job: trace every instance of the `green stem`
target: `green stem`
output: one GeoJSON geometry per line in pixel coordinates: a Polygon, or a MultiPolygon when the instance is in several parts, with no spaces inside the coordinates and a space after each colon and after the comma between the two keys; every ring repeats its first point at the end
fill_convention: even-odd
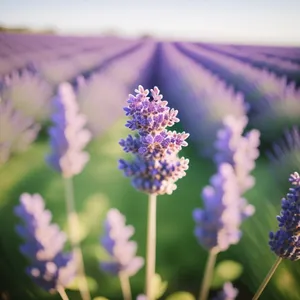
{"type": "Polygon", "coordinates": [[[253,300],[257,300],[260,296],[268,283],[279,265],[281,263],[282,259],[281,257],[278,257],[273,265],[265,278],[257,291],[252,299],[253,300]]]}
{"type": "Polygon", "coordinates": [[[132,300],[131,290],[130,286],[129,277],[121,272],[120,271],[119,276],[120,282],[123,296],[124,300],[132,300]]]}
{"type": "Polygon", "coordinates": [[[63,300],[69,300],[69,299],[63,287],[61,286],[60,285],[57,289],[58,292],[62,299],[63,300]]]}
{"type": "Polygon", "coordinates": [[[153,295],[151,295],[151,287],[152,283],[155,273],[156,248],[156,212],[157,198],[156,194],[151,194],[149,195],[148,206],[148,214],[147,237],[147,244],[146,267],[146,295],[148,300],[153,300],[153,295]]]}
{"type": "Polygon", "coordinates": [[[66,201],[67,209],[68,223],[70,240],[74,254],[75,260],[78,267],[78,285],[81,296],[83,300],[91,300],[89,292],[88,285],[85,273],[83,257],[79,242],[77,236],[76,238],[76,233],[80,230],[79,223],[78,215],[75,208],[74,193],[73,183],[72,178],[64,178],[65,185],[66,201]]]}
{"type": "Polygon", "coordinates": [[[218,252],[219,252],[217,248],[214,248],[209,251],[209,254],[205,269],[204,276],[199,294],[199,300],[206,300],[208,296],[209,291],[213,275],[214,268],[218,252]]]}

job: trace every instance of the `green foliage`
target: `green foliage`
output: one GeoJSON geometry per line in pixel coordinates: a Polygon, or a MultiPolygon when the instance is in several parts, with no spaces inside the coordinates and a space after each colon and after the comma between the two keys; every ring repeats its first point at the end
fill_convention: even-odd
{"type": "Polygon", "coordinates": [[[154,295],[154,299],[159,299],[165,292],[168,286],[168,285],[167,281],[163,281],[160,275],[156,273],[152,281],[151,288],[151,294],[154,295]]]}
{"type": "Polygon", "coordinates": [[[243,271],[243,267],[241,264],[231,260],[226,260],[219,263],[218,264],[215,269],[211,286],[214,288],[218,288],[222,287],[225,282],[229,281],[233,281],[239,278],[243,271]]]}
{"type": "Polygon", "coordinates": [[[196,298],[191,294],[187,292],[178,292],[174,293],[167,297],[166,300],[196,300],[196,298]]]}
{"type": "MultiPolygon", "coordinates": [[[[95,279],[92,278],[88,276],[86,278],[88,285],[89,291],[93,293],[94,292],[97,290],[98,286],[98,285],[95,279]]],[[[79,289],[79,282],[80,278],[78,275],[67,287],[67,289],[72,290],[78,291],[79,289]]]]}

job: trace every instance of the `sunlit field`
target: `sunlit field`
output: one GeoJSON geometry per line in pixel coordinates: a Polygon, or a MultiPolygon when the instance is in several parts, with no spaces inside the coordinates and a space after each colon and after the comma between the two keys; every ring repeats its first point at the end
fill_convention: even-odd
{"type": "MultiPolygon", "coordinates": [[[[224,118],[230,115],[237,118],[247,116],[246,133],[253,129],[260,130],[259,156],[252,172],[256,184],[243,195],[255,208],[255,213],[244,221],[241,226],[242,236],[238,243],[219,253],[208,299],[212,299],[227,281],[231,281],[239,293],[236,299],[251,299],[276,259],[269,246],[269,232],[279,229],[276,217],[280,213],[281,203],[289,188],[289,174],[296,171],[300,174],[300,48],[159,41],[151,38],[129,39],[114,37],[84,37],[13,34],[0,33],[0,299],[7,300],[48,299],[61,299],[59,295],[46,292],[33,282],[25,271],[30,261],[18,250],[23,241],[16,231],[16,225],[22,221],[13,213],[22,193],[39,194],[44,198],[46,207],[52,212],[53,220],[63,231],[68,232],[64,183],[61,175],[45,162],[51,151],[48,130],[52,127],[53,102],[61,83],[69,82],[73,87],[80,112],[86,117],[86,127],[91,133],[91,139],[84,150],[91,156],[81,173],[73,177],[75,202],[80,224],[75,237],[80,240],[88,283],[92,298],[104,297],[110,300],[123,300],[119,278],[102,271],[100,262],[109,260],[109,256],[100,243],[107,211],[114,207],[126,216],[126,223],[134,226],[135,232],[132,238],[138,245],[137,255],[146,258],[147,211],[148,205],[146,194],[136,190],[118,167],[118,159],[129,157],[118,143],[131,132],[126,126],[127,118],[123,109],[130,94],[140,85],[150,90],[157,85],[170,107],[178,110],[179,122],[169,130],[189,132],[188,145],[180,151],[180,155],[190,160],[186,176],[177,182],[177,189],[170,195],[159,195],[157,201],[157,243],[156,272],[169,284],[160,299],[188,300],[193,298],[168,298],[172,293],[184,291],[198,297],[208,253],[198,242],[194,234],[195,224],[192,215],[194,209],[203,207],[202,189],[210,183],[210,179],[218,170],[214,161],[216,133],[222,128],[224,118]]],[[[283,260],[261,296],[261,300],[300,300],[300,261],[283,260]]],[[[133,299],[144,293],[145,266],[130,278],[133,299]]],[[[70,300],[82,299],[75,281],[65,288],[70,300]]],[[[68,241],[64,250],[70,251],[71,247],[68,241]]]]}

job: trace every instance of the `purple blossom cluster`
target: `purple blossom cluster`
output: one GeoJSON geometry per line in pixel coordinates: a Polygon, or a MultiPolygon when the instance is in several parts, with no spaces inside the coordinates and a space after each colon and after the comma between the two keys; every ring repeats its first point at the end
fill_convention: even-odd
{"type": "Polygon", "coordinates": [[[131,118],[127,122],[126,127],[138,133],[134,136],[130,135],[125,139],[121,139],[120,144],[126,152],[131,152],[135,157],[133,161],[126,161],[122,158],[119,162],[119,168],[124,171],[125,176],[132,177],[132,184],[138,190],[151,194],[171,194],[176,188],[176,181],[186,175],[185,171],[188,169],[189,160],[184,158],[179,158],[178,153],[183,147],[187,146],[188,133],[178,133],[175,131],[169,131],[165,128],[172,126],[180,120],[177,117],[178,111],[167,107],[168,102],[162,99],[163,97],[157,87],[151,90],[152,99],[148,98],[149,91],[140,86],[136,90],[137,96],[129,95],[128,106],[124,108],[126,115],[131,118]]]}
{"type": "Polygon", "coordinates": [[[49,131],[52,152],[46,159],[49,165],[62,174],[66,179],[80,173],[89,159],[88,153],[84,152],[83,149],[91,139],[91,135],[89,131],[83,128],[87,121],[85,116],[79,113],[79,109],[76,100],[76,96],[71,85],[67,83],[62,83],[59,87],[58,96],[53,100],[56,110],[52,117],[53,126],[49,131]]]}
{"type": "Polygon", "coordinates": [[[105,233],[101,240],[101,244],[109,254],[111,256],[112,260],[108,262],[101,262],[100,267],[105,271],[114,275],[119,275],[117,274],[122,273],[128,276],[132,276],[136,274],[144,264],[144,260],[142,257],[136,256],[137,248],[137,243],[133,241],[129,241],[129,239],[134,233],[134,227],[129,225],[125,226],[125,217],[116,209],[110,209],[107,214],[107,216],[104,225],[105,233]]]}
{"type": "Polygon", "coordinates": [[[208,250],[216,249],[218,251],[224,251],[228,249],[230,245],[238,243],[242,235],[240,228],[242,221],[253,214],[254,210],[253,206],[248,204],[246,200],[240,196],[239,184],[233,168],[229,163],[223,163],[219,165],[218,173],[213,176],[210,181],[211,185],[204,188],[202,192],[202,196],[204,203],[204,208],[200,209],[198,208],[194,210],[193,215],[194,221],[196,222],[195,235],[201,245],[208,250]]]}
{"type": "Polygon", "coordinates": [[[290,175],[289,181],[292,186],[287,194],[285,198],[282,199],[281,210],[280,214],[277,218],[279,224],[279,229],[276,233],[270,232],[269,238],[270,236],[269,244],[271,249],[277,256],[294,261],[299,260],[300,258],[300,177],[299,173],[295,172],[290,175]]]}
{"type": "Polygon", "coordinates": [[[227,282],[223,285],[223,290],[218,293],[212,300],[235,300],[238,294],[238,289],[234,288],[232,284],[233,283],[227,282]]]}
{"type": "Polygon", "coordinates": [[[33,119],[22,114],[22,112],[14,109],[11,101],[4,100],[0,98],[0,165],[5,163],[9,158],[12,153],[16,153],[21,152],[27,149],[28,147],[36,138],[40,129],[40,124],[35,123],[33,119]]]}
{"type": "Polygon", "coordinates": [[[254,186],[255,182],[255,178],[249,174],[255,168],[255,161],[259,156],[259,152],[258,147],[260,143],[260,133],[258,130],[254,129],[250,131],[243,137],[243,132],[248,122],[247,116],[243,116],[238,118],[231,115],[229,115],[224,118],[223,123],[224,127],[219,130],[217,134],[217,138],[215,145],[217,152],[214,158],[216,164],[220,164],[224,162],[231,164],[233,166],[239,185],[241,195],[254,186]]]}
{"type": "Polygon", "coordinates": [[[27,274],[31,277],[36,284],[42,288],[50,292],[54,292],[61,287],[65,287],[75,278],[76,270],[75,262],[71,253],[66,254],[62,252],[66,239],[65,233],[61,232],[57,224],[51,224],[51,220],[52,216],[50,211],[46,210],[43,198],[38,194],[29,195],[25,193],[20,196],[20,204],[14,208],[15,214],[22,219],[24,224],[16,226],[16,232],[26,241],[20,248],[21,253],[30,259],[31,266],[26,269],[27,274]]]}

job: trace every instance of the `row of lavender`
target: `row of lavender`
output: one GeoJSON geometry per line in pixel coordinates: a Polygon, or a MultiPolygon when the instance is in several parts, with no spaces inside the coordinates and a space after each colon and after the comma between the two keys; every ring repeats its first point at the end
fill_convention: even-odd
{"type": "MultiPolygon", "coordinates": [[[[273,139],[281,134],[284,127],[300,124],[300,93],[295,84],[288,76],[277,77],[275,73],[254,67],[248,63],[192,44],[182,43],[172,44],[168,42],[157,45],[159,61],[154,67],[159,75],[156,81],[168,91],[168,96],[175,105],[180,107],[183,115],[184,124],[188,130],[194,133],[192,136],[204,155],[212,146],[211,141],[206,141],[204,146],[200,144],[204,137],[213,137],[220,124],[222,117],[232,110],[234,115],[242,115],[249,111],[250,119],[250,125],[261,130],[264,139],[273,139]],[[181,98],[184,93],[185,101],[192,101],[182,106],[181,98]],[[177,80],[178,84],[173,83],[177,80]]],[[[1,98],[11,101],[16,109],[32,119],[31,121],[18,121],[29,127],[33,126],[32,121],[43,121],[48,119],[50,111],[50,99],[58,83],[68,81],[79,88],[79,100],[85,113],[89,116],[89,127],[95,133],[102,132],[106,126],[108,114],[104,113],[102,120],[96,111],[111,111],[118,105],[117,100],[124,90],[120,88],[111,88],[111,85],[119,84],[127,86],[135,83],[131,76],[138,78],[142,75],[149,78],[153,69],[149,71],[156,45],[154,41],[143,44],[138,41],[100,39],[99,45],[91,51],[83,51],[76,49],[77,55],[64,56],[61,51],[56,51],[51,60],[38,65],[32,72],[13,72],[2,80],[1,98]],[[107,99],[101,101],[102,97],[107,99]]],[[[8,137],[2,137],[1,144],[7,144],[8,137]]],[[[121,114],[114,113],[115,118],[110,118],[112,122],[121,114]]],[[[11,111],[7,107],[6,112],[7,119],[11,111]]],[[[30,134],[29,142],[33,139],[34,134],[30,134]]],[[[34,131],[39,127],[34,126],[34,131]]],[[[296,54],[296,50],[290,52],[296,54]]]]}
{"type": "MultiPolygon", "coordinates": [[[[148,80],[149,74],[146,70],[151,62],[155,48],[155,44],[151,42],[144,44],[137,42],[127,42],[119,44],[105,47],[105,51],[97,54],[97,63],[94,63],[92,70],[80,67],[76,69],[72,73],[64,74],[59,78],[63,81],[68,81],[73,83],[77,93],[77,99],[82,111],[88,116],[88,127],[96,137],[105,130],[120,117],[122,110],[119,105],[123,95],[127,94],[129,89],[139,80],[139,82],[144,82],[148,80]]],[[[48,121],[51,111],[51,99],[55,92],[55,85],[49,83],[41,73],[25,71],[21,75],[18,73],[13,73],[5,78],[0,95],[2,99],[1,104],[0,155],[2,163],[6,161],[11,153],[18,152],[24,150],[36,137],[43,124],[48,121]]],[[[60,65],[61,69],[55,70],[59,73],[64,68],[60,65]]]]}

